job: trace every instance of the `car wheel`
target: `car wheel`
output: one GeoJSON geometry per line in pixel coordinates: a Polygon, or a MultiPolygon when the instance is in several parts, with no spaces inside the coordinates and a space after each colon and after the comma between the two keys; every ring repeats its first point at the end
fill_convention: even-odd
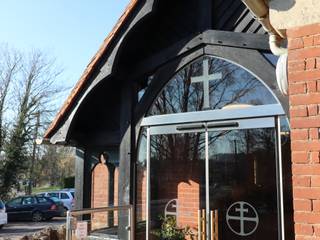
{"type": "Polygon", "coordinates": [[[32,216],[32,221],[34,222],[38,222],[42,221],[43,217],[41,212],[37,211],[33,213],[32,216]]]}

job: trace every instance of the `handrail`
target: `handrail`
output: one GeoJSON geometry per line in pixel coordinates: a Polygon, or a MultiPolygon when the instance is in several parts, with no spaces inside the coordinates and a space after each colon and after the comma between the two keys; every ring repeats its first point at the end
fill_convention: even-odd
{"type": "Polygon", "coordinates": [[[127,205],[125,206],[115,206],[96,208],[90,208],[86,209],[78,210],[67,211],[66,228],[66,240],[70,240],[72,239],[71,220],[73,217],[81,216],[82,215],[96,213],[103,212],[116,211],[127,210],[128,212],[128,226],[124,226],[128,232],[128,240],[134,240],[134,227],[133,210],[133,206],[131,205],[127,205]]]}
{"type": "Polygon", "coordinates": [[[128,210],[132,208],[132,205],[127,205],[125,206],[112,206],[108,207],[94,208],[90,208],[79,210],[74,210],[70,211],[70,214],[73,216],[77,216],[81,215],[94,213],[106,211],[111,211],[124,210],[128,210]]]}

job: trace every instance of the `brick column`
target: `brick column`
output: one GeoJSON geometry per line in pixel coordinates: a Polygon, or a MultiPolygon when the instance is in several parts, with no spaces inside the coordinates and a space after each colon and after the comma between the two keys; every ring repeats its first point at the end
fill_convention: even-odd
{"type": "Polygon", "coordinates": [[[295,228],[295,239],[320,239],[320,169],[319,158],[320,144],[319,137],[320,117],[319,113],[320,99],[320,24],[316,24],[288,30],[289,50],[288,62],[289,82],[290,122],[291,122],[292,158],[294,214],[295,228]]]}

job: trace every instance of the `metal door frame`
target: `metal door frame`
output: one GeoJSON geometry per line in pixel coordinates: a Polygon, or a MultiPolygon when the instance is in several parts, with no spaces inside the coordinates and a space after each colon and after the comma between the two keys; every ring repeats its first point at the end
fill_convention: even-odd
{"type": "Polygon", "coordinates": [[[146,157],[147,161],[146,212],[146,240],[149,240],[150,228],[150,170],[151,136],[158,135],[189,133],[190,132],[201,132],[205,133],[205,157],[206,201],[206,239],[210,240],[210,214],[209,177],[209,158],[208,133],[212,131],[247,129],[264,128],[275,128],[275,146],[277,194],[278,222],[278,240],[285,240],[284,223],[283,187],[282,165],[281,142],[280,116],[285,115],[283,108],[280,104],[269,104],[271,105],[253,106],[243,108],[214,110],[163,115],[147,117],[142,120],[141,126],[147,128],[147,155],[146,157]]]}

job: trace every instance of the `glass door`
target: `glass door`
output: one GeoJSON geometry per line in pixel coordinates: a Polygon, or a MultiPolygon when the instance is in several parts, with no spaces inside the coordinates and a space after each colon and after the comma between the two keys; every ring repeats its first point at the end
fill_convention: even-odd
{"type": "Polygon", "coordinates": [[[283,221],[282,204],[282,197],[281,168],[279,157],[280,150],[278,124],[278,117],[264,117],[266,118],[245,119],[173,125],[153,126],[147,128],[147,194],[146,198],[147,232],[146,239],[187,239],[210,240],[245,239],[284,239],[282,232],[283,221]]]}
{"type": "Polygon", "coordinates": [[[208,136],[209,166],[209,203],[211,230],[211,239],[246,239],[251,240],[278,239],[278,217],[277,182],[276,139],[275,128],[258,128],[254,129],[228,130],[221,131],[209,132],[208,136]]]}
{"type": "Polygon", "coordinates": [[[202,214],[205,215],[206,204],[205,191],[206,187],[205,180],[205,132],[188,132],[183,133],[159,135],[151,135],[150,140],[150,185],[149,189],[150,199],[149,217],[150,231],[149,239],[183,239],[188,236],[192,239],[191,237],[197,234],[198,224],[198,212],[202,209],[202,214]]]}

